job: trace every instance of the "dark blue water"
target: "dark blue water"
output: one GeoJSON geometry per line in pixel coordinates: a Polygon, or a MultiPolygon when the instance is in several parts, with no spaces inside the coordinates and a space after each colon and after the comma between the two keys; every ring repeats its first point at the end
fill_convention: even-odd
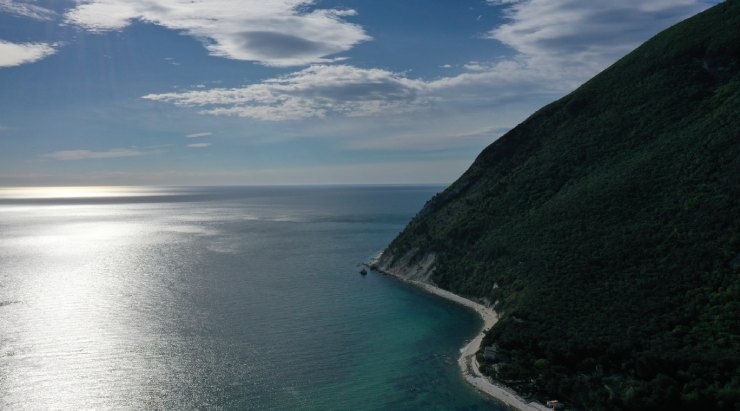
{"type": "Polygon", "coordinates": [[[461,346],[477,332],[481,320],[471,311],[381,275],[359,276],[357,265],[385,247],[439,187],[296,187],[292,188],[149,188],[0,190],[0,409],[218,408],[237,409],[499,409],[465,384],[455,363],[461,346]]]}

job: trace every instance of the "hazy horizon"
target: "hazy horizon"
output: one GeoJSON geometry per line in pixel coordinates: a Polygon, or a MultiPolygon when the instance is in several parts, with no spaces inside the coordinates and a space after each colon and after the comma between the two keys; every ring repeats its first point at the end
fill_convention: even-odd
{"type": "Polygon", "coordinates": [[[156,4],[139,0],[43,1],[10,0],[0,4],[0,186],[77,185],[258,185],[349,184],[449,184],[464,172],[481,150],[545,104],[564,95],[656,33],[716,3],[712,1],[680,0],[649,4],[632,0],[616,4],[605,1],[523,0],[405,1],[312,1],[308,0],[192,2],[161,0],[156,4]]]}

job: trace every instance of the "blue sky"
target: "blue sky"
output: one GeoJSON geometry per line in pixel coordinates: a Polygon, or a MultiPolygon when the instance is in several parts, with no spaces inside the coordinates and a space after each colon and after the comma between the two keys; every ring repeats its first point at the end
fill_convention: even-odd
{"type": "Polygon", "coordinates": [[[468,167],[479,151],[540,107],[564,95],[661,30],[714,4],[697,0],[610,1],[602,0],[350,0],[342,1],[258,0],[0,0],[0,185],[221,184],[450,183],[468,167]]]}

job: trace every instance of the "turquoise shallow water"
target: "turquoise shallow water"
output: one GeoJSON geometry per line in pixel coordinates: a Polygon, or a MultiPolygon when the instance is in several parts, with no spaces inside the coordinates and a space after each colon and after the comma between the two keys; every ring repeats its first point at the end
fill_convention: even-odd
{"type": "Polygon", "coordinates": [[[471,311],[374,272],[362,278],[356,265],[380,251],[440,187],[316,187],[312,188],[144,188],[50,194],[0,189],[0,409],[194,409],[439,409],[468,410],[501,409],[471,389],[460,376],[456,363],[460,347],[477,332],[481,320],[471,311]]]}

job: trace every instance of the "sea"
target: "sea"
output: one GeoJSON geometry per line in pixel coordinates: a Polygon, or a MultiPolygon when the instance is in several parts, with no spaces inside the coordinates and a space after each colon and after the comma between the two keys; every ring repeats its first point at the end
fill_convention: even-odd
{"type": "Polygon", "coordinates": [[[464,382],[456,363],[461,347],[477,333],[482,321],[473,311],[376,272],[363,276],[359,264],[377,255],[442,186],[314,186],[310,187],[90,187],[0,188],[0,409],[62,410],[97,409],[396,410],[504,410],[464,382]]]}

